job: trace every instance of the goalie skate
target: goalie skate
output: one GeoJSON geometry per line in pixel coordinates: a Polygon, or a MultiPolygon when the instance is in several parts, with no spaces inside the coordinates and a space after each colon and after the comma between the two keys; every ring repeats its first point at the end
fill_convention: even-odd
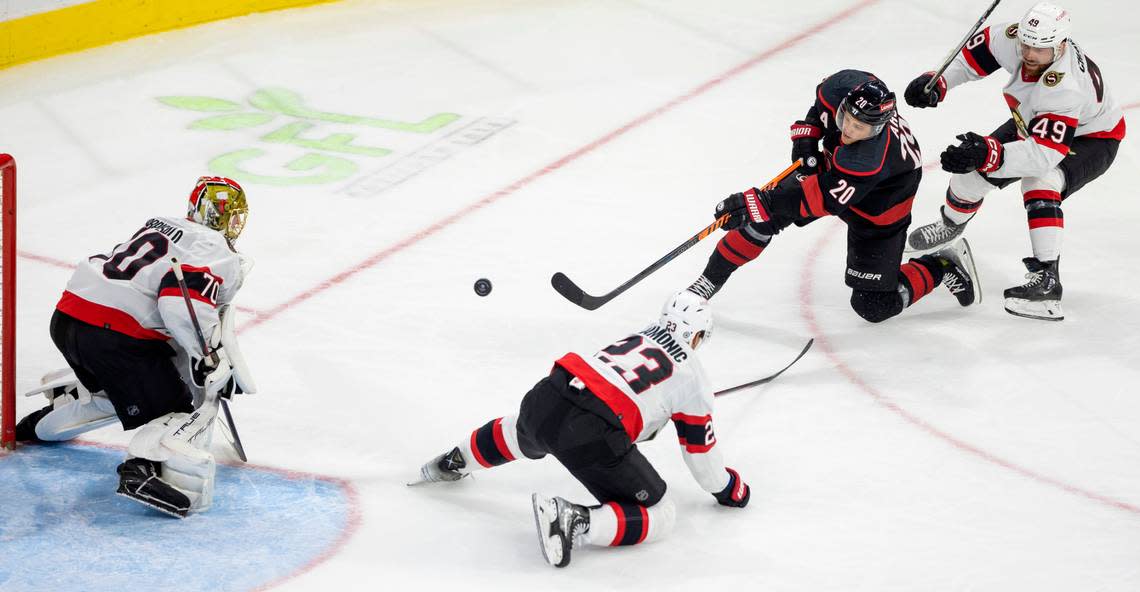
{"type": "Polygon", "coordinates": [[[131,458],[120,464],[117,470],[120,476],[120,483],[116,493],[169,515],[184,519],[190,510],[191,502],[187,496],[161,479],[161,468],[159,463],[141,458],[131,458]]]}
{"type": "Polygon", "coordinates": [[[546,561],[553,567],[564,567],[570,563],[572,549],[582,546],[584,537],[589,529],[589,511],[586,507],[575,504],[559,497],[549,498],[534,492],[532,499],[536,528],[542,553],[546,561]]]}

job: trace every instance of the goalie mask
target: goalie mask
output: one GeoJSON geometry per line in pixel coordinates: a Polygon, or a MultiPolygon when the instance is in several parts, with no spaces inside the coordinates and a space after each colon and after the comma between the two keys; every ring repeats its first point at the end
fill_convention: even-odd
{"type": "Polygon", "coordinates": [[[203,176],[199,178],[189,198],[187,219],[221,232],[231,243],[235,241],[243,230],[248,213],[248,207],[244,191],[237,182],[227,178],[203,176]]]}
{"type": "Polygon", "coordinates": [[[677,339],[695,348],[711,337],[713,326],[713,317],[710,304],[706,299],[687,290],[683,290],[669,297],[662,309],[659,324],[672,334],[677,339]],[[694,338],[699,335],[700,339],[694,345],[694,338]]]}

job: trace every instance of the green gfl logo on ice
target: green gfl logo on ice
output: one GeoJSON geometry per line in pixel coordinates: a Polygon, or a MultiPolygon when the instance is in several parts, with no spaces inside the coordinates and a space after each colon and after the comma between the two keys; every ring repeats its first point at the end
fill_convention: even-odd
{"type": "Polygon", "coordinates": [[[161,103],[179,109],[211,114],[188,125],[193,130],[232,132],[273,124],[273,128],[256,139],[267,146],[240,149],[216,156],[209,161],[209,171],[247,183],[283,186],[326,184],[343,181],[357,175],[361,168],[359,162],[385,162],[389,164],[344,188],[341,192],[354,196],[374,195],[453,154],[463,146],[477,143],[515,122],[508,120],[482,118],[461,126],[434,141],[423,143],[406,155],[395,160],[375,161],[395,152],[389,148],[361,143],[360,136],[380,130],[425,136],[432,134],[460,120],[462,116],[452,113],[437,113],[417,122],[410,122],[322,111],[306,106],[298,93],[277,87],[256,90],[247,101],[252,110],[239,102],[202,96],[167,96],[157,98],[161,103]],[[334,132],[319,128],[332,126],[360,128],[358,133],[334,132]],[[284,147],[293,153],[284,156],[269,154],[271,150],[284,147]]]}

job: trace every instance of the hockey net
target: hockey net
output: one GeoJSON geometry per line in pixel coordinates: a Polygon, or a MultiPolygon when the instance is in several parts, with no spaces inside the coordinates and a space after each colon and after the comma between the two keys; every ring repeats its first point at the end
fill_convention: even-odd
{"type": "Polygon", "coordinates": [[[2,339],[0,343],[0,448],[11,448],[14,444],[15,428],[15,342],[16,234],[16,173],[15,160],[9,155],[0,153],[0,240],[0,317],[2,321],[2,339]]]}

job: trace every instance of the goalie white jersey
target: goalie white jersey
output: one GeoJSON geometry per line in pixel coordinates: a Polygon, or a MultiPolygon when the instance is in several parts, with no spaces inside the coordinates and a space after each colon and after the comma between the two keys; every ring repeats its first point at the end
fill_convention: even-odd
{"type": "Polygon", "coordinates": [[[1121,107],[1106,86],[1099,68],[1071,38],[1067,42],[1063,55],[1049,66],[1041,76],[1034,78],[1023,73],[1018,36],[1018,22],[1002,26],[988,27],[970,40],[944,73],[943,77],[948,89],[986,76],[1002,68],[1012,75],[1003,90],[1005,100],[1019,126],[1028,132],[1030,141],[1006,143],[1003,167],[988,175],[1001,178],[1042,176],[1057,165],[1068,154],[1074,137],[1124,139],[1125,123],[1121,107]]]}
{"type": "Polygon", "coordinates": [[[105,254],[95,255],[80,262],[56,308],[61,312],[88,324],[116,331],[136,338],[166,340],[172,338],[187,352],[199,356],[200,347],[182,294],[171,268],[171,257],[177,258],[181,264],[191,300],[204,335],[208,338],[219,321],[218,309],[232,301],[243,281],[241,256],[233,250],[220,232],[188,220],[161,217],[150,219],[133,237],[105,254]]]}
{"type": "Polygon", "coordinates": [[[689,345],[676,340],[663,328],[655,324],[606,347],[589,357],[570,352],[555,362],[575,376],[570,385],[588,389],[612,410],[633,442],[650,440],[670,421],[674,422],[686,465],[705,492],[715,493],[723,490],[730,481],[712,428],[713,390],[702,365],[689,345]]]}

